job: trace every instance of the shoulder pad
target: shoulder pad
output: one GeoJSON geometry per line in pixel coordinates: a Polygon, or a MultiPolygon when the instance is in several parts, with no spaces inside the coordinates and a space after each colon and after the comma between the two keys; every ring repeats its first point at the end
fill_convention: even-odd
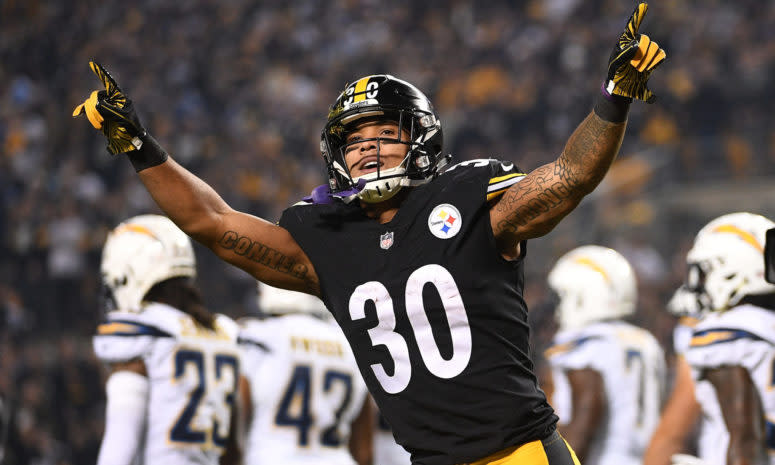
{"type": "Polygon", "coordinates": [[[270,351],[269,345],[265,336],[266,332],[267,320],[262,320],[255,318],[244,318],[240,320],[240,327],[239,331],[238,344],[248,346],[257,347],[265,351],[270,351]]]}
{"type": "Polygon", "coordinates": [[[220,332],[223,331],[231,340],[236,341],[238,337],[240,330],[240,326],[231,318],[225,315],[221,314],[215,314],[215,321],[216,331],[220,332]]]}
{"type": "Polygon", "coordinates": [[[523,179],[525,175],[518,167],[511,162],[494,159],[477,159],[462,162],[455,165],[446,170],[445,173],[452,173],[452,176],[464,176],[468,173],[480,173],[485,169],[488,183],[486,199],[489,201],[497,198],[506,191],[510,187],[523,179]]]}

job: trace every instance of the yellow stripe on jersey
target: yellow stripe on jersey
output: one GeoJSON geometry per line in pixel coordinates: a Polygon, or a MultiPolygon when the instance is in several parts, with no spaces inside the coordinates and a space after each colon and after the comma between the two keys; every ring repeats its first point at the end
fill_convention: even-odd
{"type": "Polygon", "coordinates": [[[507,189],[521,180],[526,175],[523,173],[513,173],[493,178],[490,179],[486,199],[488,201],[501,196],[507,189]]]}
{"type": "Polygon", "coordinates": [[[701,334],[693,336],[690,343],[690,347],[699,347],[715,343],[732,339],[736,337],[736,333],[732,331],[727,331],[723,330],[721,331],[711,331],[701,334]]]}
{"type": "Polygon", "coordinates": [[[353,101],[354,103],[364,101],[366,96],[366,92],[367,86],[369,79],[368,77],[361,79],[356,83],[353,96],[354,96],[353,101]]]}
{"type": "Polygon", "coordinates": [[[127,323],[112,322],[110,323],[100,324],[97,330],[98,334],[103,335],[107,335],[119,333],[139,333],[141,329],[138,325],[127,323]]]}
{"type": "Polygon", "coordinates": [[[679,324],[690,327],[694,327],[698,324],[700,320],[697,318],[689,316],[682,316],[679,320],[679,324]]]}
{"type": "Polygon", "coordinates": [[[737,235],[744,241],[755,248],[761,253],[763,253],[764,249],[763,245],[760,243],[754,235],[735,226],[730,224],[723,224],[725,225],[720,225],[713,229],[714,232],[731,233],[737,235]]]}
{"type": "Polygon", "coordinates": [[[546,358],[550,358],[561,353],[567,352],[576,346],[575,340],[571,342],[555,345],[549,348],[544,351],[544,355],[546,358]]]}
{"type": "Polygon", "coordinates": [[[489,184],[491,185],[514,177],[521,176],[525,176],[525,174],[523,173],[513,173],[493,178],[490,179],[489,184]]]}

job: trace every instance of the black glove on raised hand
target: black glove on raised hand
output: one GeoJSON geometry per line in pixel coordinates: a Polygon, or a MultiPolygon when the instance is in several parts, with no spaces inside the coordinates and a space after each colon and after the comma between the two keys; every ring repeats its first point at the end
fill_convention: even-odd
{"type": "Polygon", "coordinates": [[[666,59],[666,53],[659,46],[646,35],[638,32],[640,25],[644,18],[648,9],[648,4],[644,2],[637,6],[628,21],[624,32],[619,38],[609,60],[607,77],[603,88],[608,94],[637,99],[652,103],[656,98],[646,85],[652,71],[666,59]]]}
{"type": "Polygon", "coordinates": [[[107,151],[114,155],[139,150],[143,144],[142,138],[146,135],[146,131],[140,122],[135,112],[132,102],[122,91],[111,75],[98,63],[90,61],[90,67],[103,83],[105,90],[93,91],[89,98],[75,108],[72,115],[76,117],[85,113],[89,121],[96,129],[100,129],[108,140],[107,151]]]}

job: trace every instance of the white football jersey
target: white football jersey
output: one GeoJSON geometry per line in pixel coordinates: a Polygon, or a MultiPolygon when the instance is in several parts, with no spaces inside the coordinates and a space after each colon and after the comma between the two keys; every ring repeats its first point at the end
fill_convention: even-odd
{"type": "Polygon", "coordinates": [[[109,363],[123,362],[135,359],[143,359],[150,384],[146,426],[139,463],[180,465],[185,464],[217,464],[230,433],[232,409],[236,397],[239,375],[239,349],[237,345],[238,326],[234,321],[224,315],[216,315],[216,331],[201,328],[188,314],[167,305],[152,302],[140,313],[115,311],[108,314],[106,322],[100,325],[93,339],[93,347],[98,358],[109,363]]]}
{"type": "Polygon", "coordinates": [[[359,372],[352,352],[341,330],[334,323],[303,314],[290,314],[261,320],[249,319],[241,321],[240,344],[243,350],[243,368],[250,385],[253,410],[245,448],[245,462],[255,465],[276,464],[355,465],[348,448],[351,424],[360,413],[367,395],[367,390],[359,372]]]}
{"type": "Polygon", "coordinates": [[[695,326],[699,323],[699,319],[692,317],[685,316],[680,318],[673,330],[673,349],[676,355],[684,356],[688,349],[695,326]]]}
{"type": "Polygon", "coordinates": [[[396,443],[391,429],[377,409],[376,404],[374,408],[377,413],[376,418],[376,426],[374,430],[374,465],[411,465],[411,456],[404,448],[396,443]]]}
{"type": "Polygon", "coordinates": [[[701,377],[703,370],[729,366],[741,366],[746,368],[759,393],[765,418],[771,465],[775,465],[775,360],[775,312],[750,305],[741,305],[725,312],[708,314],[696,327],[685,357],[692,368],[692,374],[695,381],[695,394],[702,408],[702,428],[699,440],[699,455],[710,465],[722,465],[726,463],[729,436],[715,391],[711,383],[701,377]]]}
{"type": "Polygon", "coordinates": [[[554,382],[553,405],[560,419],[560,429],[571,420],[572,404],[570,386],[565,374],[567,370],[593,369],[602,375],[607,403],[605,417],[589,448],[585,463],[591,465],[634,465],[642,463],[642,456],[654,430],[657,426],[664,392],[665,366],[664,354],[656,339],[646,330],[622,321],[597,322],[580,329],[559,332],[554,339],[554,345],[548,349],[546,355],[551,365],[554,382]]]}

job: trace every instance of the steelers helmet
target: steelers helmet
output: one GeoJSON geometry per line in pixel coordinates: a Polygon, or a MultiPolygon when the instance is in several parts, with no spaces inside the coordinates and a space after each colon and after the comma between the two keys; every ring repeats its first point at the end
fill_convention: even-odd
{"type": "Polygon", "coordinates": [[[329,174],[329,187],[332,193],[346,198],[347,193],[357,191],[356,185],[361,188],[357,195],[363,201],[371,203],[381,202],[395,195],[402,187],[422,184],[430,180],[450,159],[441,155],[443,138],[441,123],[429,99],[412,84],[386,74],[380,74],[363,77],[347,85],[331,107],[327,122],[322,132],[320,147],[329,174]],[[362,139],[357,142],[387,140],[393,143],[400,143],[407,146],[407,155],[399,166],[366,174],[356,179],[352,177],[345,161],[346,135],[353,127],[366,119],[386,119],[396,122],[399,127],[397,139],[376,138],[372,139],[362,139]],[[408,132],[408,138],[403,135],[408,132]]]}
{"type": "Polygon", "coordinates": [[[692,247],[687,255],[688,272],[685,285],[689,289],[698,294],[705,311],[721,311],[734,307],[747,295],[757,295],[775,293],[775,285],[768,283],[765,279],[764,252],[766,231],[775,227],[775,223],[761,215],[745,212],[738,212],[721,216],[711,221],[698,232],[692,247]]]}
{"type": "Polygon", "coordinates": [[[548,278],[549,287],[558,294],[560,300],[555,315],[560,330],[578,329],[595,322],[626,317],[636,312],[637,288],[634,272],[628,261],[619,253],[612,249],[595,245],[586,245],[572,250],[561,257],[550,272],[548,278]]]}
{"type": "Polygon", "coordinates": [[[166,217],[158,215],[140,215],[128,219],[117,226],[109,233],[102,251],[101,266],[101,273],[108,300],[108,310],[141,311],[144,296],[156,284],[174,277],[196,277],[196,263],[191,241],[173,222],[166,217]]]}
{"type": "Polygon", "coordinates": [[[281,315],[296,313],[307,314],[323,318],[327,318],[331,316],[323,302],[317,297],[304,293],[277,288],[258,281],[257,285],[258,293],[258,304],[259,308],[263,313],[281,315]]]}

